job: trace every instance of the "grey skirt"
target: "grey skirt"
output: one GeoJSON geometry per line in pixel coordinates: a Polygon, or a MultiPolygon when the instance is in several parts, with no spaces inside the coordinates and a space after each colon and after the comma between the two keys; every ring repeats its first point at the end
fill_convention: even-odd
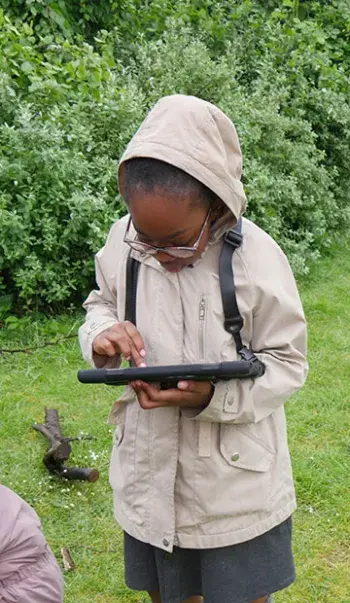
{"type": "Polygon", "coordinates": [[[190,596],[203,595],[205,603],[250,603],[254,600],[281,590],[293,583],[296,578],[291,545],[292,520],[290,518],[264,534],[249,541],[235,545],[213,549],[187,549],[174,547],[172,554],[148,544],[142,543],[124,532],[124,548],[125,580],[128,587],[135,590],[160,591],[162,603],[181,603],[190,596]]]}

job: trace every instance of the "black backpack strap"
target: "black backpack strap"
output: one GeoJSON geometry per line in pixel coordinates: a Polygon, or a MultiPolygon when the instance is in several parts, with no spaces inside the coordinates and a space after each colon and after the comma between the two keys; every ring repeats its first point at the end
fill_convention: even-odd
{"type": "Polygon", "coordinates": [[[251,350],[244,346],[241,337],[240,332],[243,327],[243,320],[238,308],[236,296],[234,276],[232,264],[232,257],[234,252],[241,244],[243,239],[242,230],[242,219],[240,218],[236,226],[227,233],[224,240],[220,256],[219,265],[220,286],[224,313],[224,329],[233,336],[236,346],[237,352],[242,359],[246,361],[253,361],[261,364],[261,375],[264,371],[264,365],[254,354],[251,350]]]}
{"type": "Polygon", "coordinates": [[[126,268],[126,286],[125,309],[125,319],[131,322],[136,326],[136,308],[137,286],[138,275],[140,266],[139,262],[131,256],[131,251],[130,251],[127,259],[126,268]]]}
{"type": "Polygon", "coordinates": [[[243,326],[243,321],[238,308],[235,291],[234,275],[232,265],[232,257],[235,250],[241,245],[243,237],[241,231],[242,220],[240,219],[235,228],[230,230],[225,237],[220,255],[219,266],[220,285],[224,314],[224,327],[233,337],[235,341],[238,354],[243,347],[244,347],[240,336],[240,331],[243,326]]]}

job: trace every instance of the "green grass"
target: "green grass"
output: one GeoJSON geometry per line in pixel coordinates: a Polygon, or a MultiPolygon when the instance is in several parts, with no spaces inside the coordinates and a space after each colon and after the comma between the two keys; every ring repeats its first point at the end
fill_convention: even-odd
{"type": "MultiPolygon", "coordinates": [[[[131,592],[124,586],[121,532],[113,520],[112,498],[108,482],[108,469],[112,429],[106,421],[111,404],[117,393],[113,388],[80,385],[76,380],[76,371],[83,365],[76,339],[67,339],[55,346],[40,349],[30,354],[0,354],[0,481],[15,490],[35,507],[42,520],[46,536],[60,562],[60,547],[69,546],[77,571],[65,574],[66,603],[134,603],[148,601],[146,595],[131,592]],[[65,435],[92,434],[95,440],[72,443],[73,452],[70,461],[85,466],[98,466],[101,478],[95,484],[63,482],[47,474],[41,462],[46,446],[44,438],[31,429],[32,422],[43,422],[45,405],[59,408],[65,435]]],[[[294,545],[297,567],[297,582],[291,588],[276,596],[276,603],[350,603],[350,505],[349,501],[350,483],[350,369],[350,303],[350,247],[346,246],[320,263],[300,286],[309,325],[310,373],[306,386],[287,405],[290,444],[299,504],[294,520],[294,545]]],[[[15,320],[0,331],[0,348],[26,347],[76,331],[80,317],[63,317],[55,319],[30,319],[15,320]]]]}

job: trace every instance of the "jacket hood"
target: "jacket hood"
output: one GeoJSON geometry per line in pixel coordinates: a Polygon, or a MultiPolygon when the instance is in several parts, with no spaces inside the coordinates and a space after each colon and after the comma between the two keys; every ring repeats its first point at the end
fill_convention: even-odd
{"type": "Polygon", "coordinates": [[[124,190],[123,183],[123,165],[127,160],[138,157],[148,157],[164,161],[181,169],[197,179],[214,192],[223,202],[227,209],[215,224],[213,235],[215,239],[225,231],[234,226],[246,207],[246,198],[241,181],[242,157],[239,141],[235,127],[229,118],[216,106],[208,102],[192,96],[180,95],[173,95],[161,98],[149,113],[128,145],[120,161],[118,173],[119,188],[122,195],[124,190]]]}

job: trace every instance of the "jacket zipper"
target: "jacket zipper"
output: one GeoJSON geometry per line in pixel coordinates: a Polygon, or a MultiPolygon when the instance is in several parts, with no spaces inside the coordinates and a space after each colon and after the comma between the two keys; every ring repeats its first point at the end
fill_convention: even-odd
{"type": "Polygon", "coordinates": [[[204,360],[204,355],[205,357],[204,350],[204,337],[205,321],[207,304],[206,303],[206,298],[203,294],[200,299],[199,308],[199,348],[200,360],[204,360]]]}

